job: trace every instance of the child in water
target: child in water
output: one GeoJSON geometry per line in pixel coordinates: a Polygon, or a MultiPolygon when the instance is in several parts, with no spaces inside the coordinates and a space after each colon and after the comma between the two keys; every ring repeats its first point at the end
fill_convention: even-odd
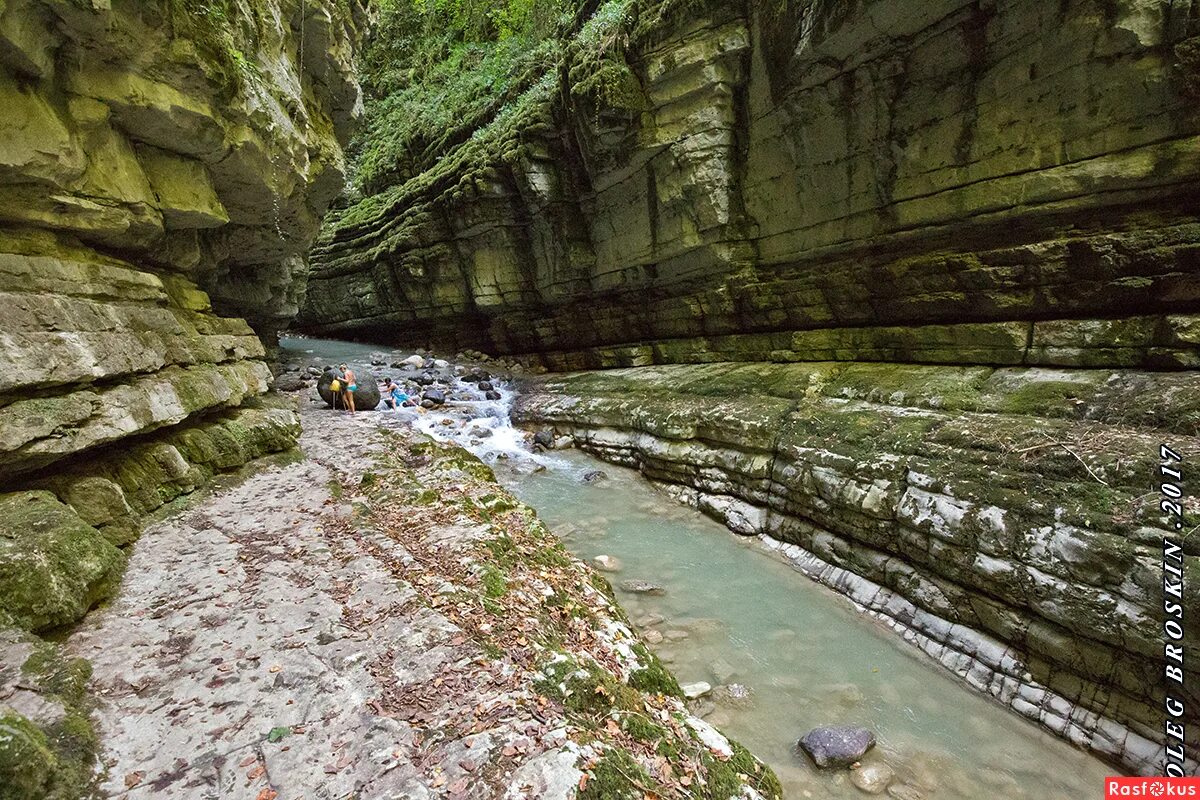
{"type": "Polygon", "coordinates": [[[409,398],[393,380],[391,377],[385,377],[383,381],[384,385],[382,393],[384,401],[389,409],[396,409],[403,405],[408,405],[409,398]]]}

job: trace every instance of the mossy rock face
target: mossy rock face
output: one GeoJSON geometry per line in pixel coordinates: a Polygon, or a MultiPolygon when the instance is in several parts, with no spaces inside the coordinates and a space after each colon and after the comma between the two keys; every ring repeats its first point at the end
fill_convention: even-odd
{"type": "Polygon", "coordinates": [[[31,634],[13,629],[0,629],[0,699],[0,743],[0,799],[72,800],[86,796],[95,776],[95,766],[99,743],[90,715],[92,700],[86,689],[93,670],[86,659],[70,657],[59,644],[43,641],[31,634]]]}
{"type": "Polygon", "coordinates": [[[44,800],[49,794],[57,767],[57,761],[50,749],[46,735],[25,718],[15,714],[0,715],[0,800],[44,800]]]}
{"type": "Polygon", "coordinates": [[[0,495],[0,610],[6,612],[18,626],[36,631],[77,621],[95,603],[109,596],[118,584],[125,559],[124,555],[97,530],[83,521],[78,515],[47,491],[33,491],[0,495]]]}

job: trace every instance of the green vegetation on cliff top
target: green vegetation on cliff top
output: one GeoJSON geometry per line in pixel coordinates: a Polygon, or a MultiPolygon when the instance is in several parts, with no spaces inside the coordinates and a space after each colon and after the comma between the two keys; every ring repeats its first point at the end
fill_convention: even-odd
{"type": "Polygon", "coordinates": [[[366,103],[365,121],[350,148],[353,167],[352,206],[330,218],[333,227],[369,221],[398,204],[471,190],[477,179],[494,177],[494,167],[523,155],[528,138],[544,131],[555,102],[581,104],[589,117],[601,109],[618,113],[638,113],[646,105],[636,67],[628,58],[629,43],[651,34],[671,15],[711,4],[709,0],[527,0],[384,0],[379,20],[372,33],[361,64],[366,103]]]}

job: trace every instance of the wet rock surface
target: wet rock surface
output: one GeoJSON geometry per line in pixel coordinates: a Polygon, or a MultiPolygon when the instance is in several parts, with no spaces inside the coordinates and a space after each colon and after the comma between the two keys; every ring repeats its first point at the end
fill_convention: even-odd
{"type": "Polygon", "coordinates": [[[861,728],[845,726],[816,728],[803,736],[796,745],[810,757],[816,766],[823,769],[847,767],[856,762],[877,744],[875,736],[871,731],[861,728]]]}
{"type": "Polygon", "coordinates": [[[649,581],[633,579],[621,581],[620,585],[623,590],[635,594],[653,595],[652,596],[665,594],[665,589],[659,585],[649,581]]]}
{"type": "Polygon", "coordinates": [[[894,776],[892,769],[884,764],[867,764],[850,772],[850,782],[857,788],[868,794],[880,794],[887,790],[894,776]]]}

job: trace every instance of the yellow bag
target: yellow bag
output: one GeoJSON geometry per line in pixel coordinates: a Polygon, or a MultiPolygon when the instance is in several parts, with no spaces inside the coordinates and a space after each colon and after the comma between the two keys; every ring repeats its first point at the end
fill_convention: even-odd
{"type": "Polygon", "coordinates": [[[335,393],[341,392],[341,384],[339,380],[336,379],[331,382],[330,386],[330,390],[335,393]]]}

